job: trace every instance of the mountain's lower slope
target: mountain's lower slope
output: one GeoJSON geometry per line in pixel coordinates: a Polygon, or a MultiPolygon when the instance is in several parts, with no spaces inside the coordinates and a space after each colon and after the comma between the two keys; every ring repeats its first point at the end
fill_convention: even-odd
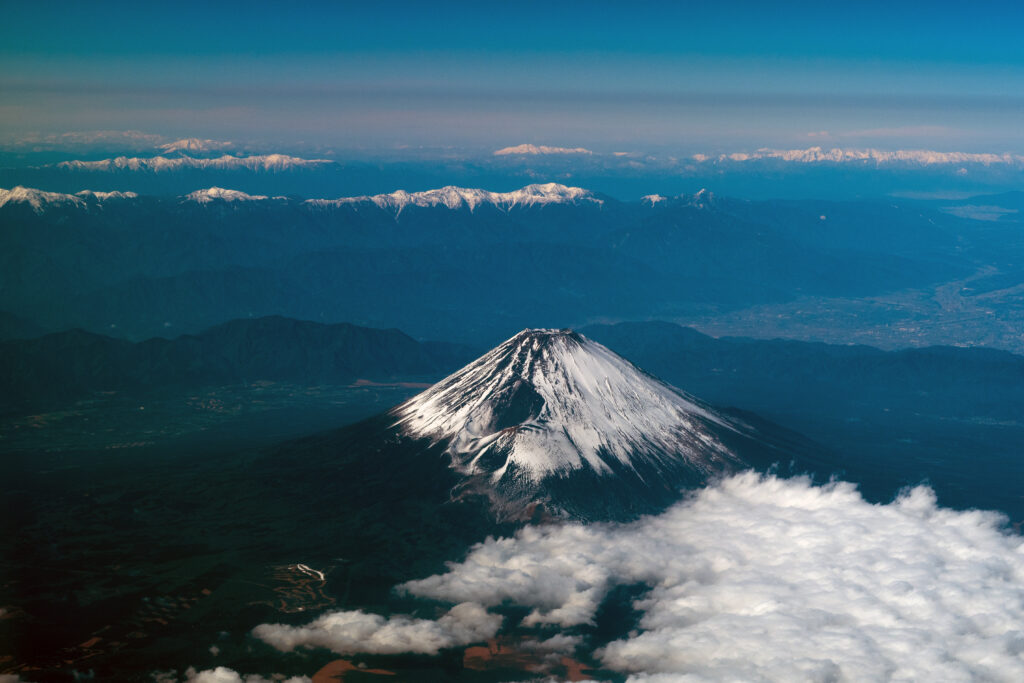
{"type": "Polygon", "coordinates": [[[1001,509],[1015,520],[1024,519],[1024,497],[1018,484],[1024,477],[1024,462],[1019,458],[1024,435],[1024,357],[989,348],[928,347],[884,351],[873,347],[731,337],[714,338],[671,323],[650,321],[586,327],[581,332],[677,386],[684,386],[713,403],[729,401],[829,446],[841,463],[841,479],[857,482],[862,494],[874,502],[887,503],[901,488],[926,482],[936,491],[944,507],[1001,509]]]}
{"type": "Polygon", "coordinates": [[[526,330],[418,396],[358,428],[361,439],[354,441],[348,429],[333,436],[349,458],[353,449],[397,478],[426,457],[447,473],[452,499],[485,496],[499,520],[533,516],[541,505],[546,512],[582,519],[624,519],[663,508],[678,499],[683,489],[699,486],[718,476],[747,468],[766,469],[774,465],[803,471],[821,465],[810,442],[753,416],[718,410],[654,378],[597,343],[568,330],[526,330]]]}

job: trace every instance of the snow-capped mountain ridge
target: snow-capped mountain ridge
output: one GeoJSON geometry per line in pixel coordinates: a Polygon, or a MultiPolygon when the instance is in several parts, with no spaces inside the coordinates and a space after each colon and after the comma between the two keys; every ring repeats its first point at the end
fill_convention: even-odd
{"type": "Polygon", "coordinates": [[[28,204],[37,214],[41,214],[48,208],[54,207],[69,206],[83,208],[110,200],[115,200],[136,198],[138,194],[131,192],[96,192],[89,190],[84,190],[74,194],[43,191],[38,189],[17,186],[9,190],[0,188],[0,207],[10,204],[28,204]]]}
{"type": "Polygon", "coordinates": [[[481,189],[451,186],[420,192],[409,193],[403,190],[385,194],[334,199],[306,199],[307,204],[324,207],[365,204],[372,204],[382,209],[392,211],[398,215],[409,206],[424,207],[444,206],[449,209],[467,208],[471,211],[482,205],[491,205],[503,210],[540,205],[590,203],[600,206],[604,202],[587,189],[571,187],[555,183],[532,184],[511,192],[493,192],[481,189]]]}
{"type": "Polygon", "coordinates": [[[601,345],[569,330],[525,330],[438,384],[391,411],[397,426],[406,436],[447,443],[453,468],[467,476],[487,476],[494,485],[517,489],[539,485],[547,476],[565,477],[581,469],[604,477],[622,469],[664,472],[685,468],[706,476],[714,472],[742,466],[742,461],[717,437],[720,432],[740,432],[745,426],[644,372],[601,345]]]}
{"type": "Polygon", "coordinates": [[[571,155],[575,154],[586,155],[593,155],[592,151],[583,147],[571,148],[543,145],[525,144],[503,148],[493,152],[494,156],[526,155],[530,156],[545,155],[571,155]]]}
{"type": "Polygon", "coordinates": [[[60,161],[55,167],[66,170],[103,172],[124,171],[170,172],[187,169],[216,170],[284,171],[299,168],[305,168],[336,163],[326,159],[307,159],[280,154],[271,154],[242,157],[226,154],[216,158],[198,158],[183,156],[170,158],[162,156],[146,158],[120,156],[115,158],[96,161],[60,161]]]}
{"type": "Polygon", "coordinates": [[[657,194],[643,196],[640,200],[640,205],[651,208],[687,206],[698,209],[712,209],[717,205],[716,196],[707,189],[701,189],[693,194],[682,194],[671,197],[657,194]]]}
{"type": "MultiPolygon", "coordinates": [[[[450,186],[422,192],[411,193],[401,190],[387,194],[331,199],[292,200],[287,197],[249,194],[243,191],[214,186],[197,190],[182,196],[179,200],[207,204],[216,201],[236,202],[277,200],[282,201],[295,201],[297,205],[313,208],[334,208],[366,204],[399,214],[408,207],[443,207],[453,210],[468,208],[471,212],[483,205],[489,205],[505,211],[515,208],[563,204],[603,206],[604,201],[589,190],[552,183],[530,185],[511,192],[493,192],[481,189],[450,186]]],[[[101,202],[110,199],[139,197],[135,192],[94,192],[86,190],[73,195],[18,186],[11,190],[0,190],[0,206],[10,202],[27,201],[40,213],[48,206],[67,205],[84,205],[86,198],[101,202]]],[[[172,162],[182,159],[168,159],[172,162]]]]}
{"type": "Polygon", "coordinates": [[[691,158],[700,163],[746,162],[764,160],[775,160],[794,163],[873,163],[881,165],[897,164],[901,163],[927,166],[953,164],[971,164],[994,165],[998,164],[1017,165],[1024,164],[1024,156],[1006,153],[1002,154],[957,152],[942,152],[931,150],[892,150],[840,148],[825,149],[819,146],[809,148],[784,150],[765,148],[750,153],[742,152],[713,156],[702,154],[696,154],[691,158]]]}
{"type": "MultiPolygon", "coordinates": [[[[234,202],[245,201],[262,201],[270,198],[264,195],[251,195],[241,191],[222,188],[214,186],[209,188],[195,191],[185,196],[184,200],[204,204],[216,201],[234,202]]],[[[284,199],[281,197],[275,197],[275,199],[284,199]]]]}
{"type": "MultiPolygon", "coordinates": [[[[431,208],[440,207],[452,210],[466,209],[472,212],[483,206],[490,206],[505,212],[518,208],[560,205],[603,207],[606,200],[589,190],[552,183],[529,185],[511,192],[494,192],[482,189],[451,186],[413,193],[400,190],[386,194],[325,199],[300,199],[292,197],[251,194],[244,191],[215,186],[199,189],[179,197],[178,201],[205,204],[220,202],[286,202],[298,208],[321,209],[334,209],[366,205],[393,213],[396,218],[409,207],[431,208]]],[[[131,191],[96,192],[84,190],[72,195],[19,186],[11,190],[0,190],[0,206],[21,201],[30,203],[38,213],[43,213],[46,208],[64,205],[85,206],[87,201],[100,202],[116,199],[136,198],[141,195],[131,191]]],[[[641,198],[640,204],[648,208],[683,205],[701,209],[714,208],[715,196],[704,189],[694,194],[671,197],[660,195],[648,195],[641,198]]]]}

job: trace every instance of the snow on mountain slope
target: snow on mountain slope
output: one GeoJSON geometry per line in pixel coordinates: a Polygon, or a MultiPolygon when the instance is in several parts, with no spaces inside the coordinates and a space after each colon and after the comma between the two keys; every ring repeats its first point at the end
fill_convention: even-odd
{"type": "Polygon", "coordinates": [[[508,477],[518,479],[517,488],[538,483],[550,476],[564,477],[582,468],[602,476],[624,469],[663,472],[681,467],[706,474],[743,464],[716,436],[723,431],[738,433],[746,427],[642,371],[603,346],[569,330],[525,330],[417,397],[392,410],[399,429],[408,436],[447,442],[454,469],[467,476],[487,475],[495,484],[508,477]]]}
{"type": "Polygon", "coordinates": [[[1009,154],[950,152],[941,152],[929,150],[901,150],[887,151],[875,149],[845,149],[841,148],[825,149],[816,146],[805,149],[778,150],[765,148],[752,153],[737,153],[714,156],[698,154],[691,157],[698,162],[746,162],[762,160],[777,160],[796,163],[817,163],[830,162],[835,163],[868,162],[879,164],[941,165],[946,164],[974,164],[993,165],[997,164],[1018,165],[1024,164],[1024,156],[1009,154]]]}
{"type": "Polygon", "coordinates": [[[186,169],[219,170],[281,171],[299,168],[304,168],[335,163],[325,159],[307,159],[280,154],[257,155],[245,157],[238,157],[227,154],[217,158],[207,159],[184,156],[173,158],[159,156],[150,158],[128,157],[120,157],[96,161],[66,161],[58,163],[56,167],[67,170],[105,172],[120,171],[137,171],[160,172],[178,171],[186,169]]]}
{"type": "Polygon", "coordinates": [[[189,138],[185,138],[159,146],[165,154],[180,152],[193,152],[206,153],[214,151],[227,150],[233,148],[233,143],[226,141],[219,141],[207,139],[189,138]]]}
{"type": "Polygon", "coordinates": [[[375,473],[363,494],[371,501],[397,495],[403,500],[431,500],[440,505],[468,503],[475,516],[484,502],[490,518],[502,522],[562,518],[590,521],[627,520],[666,509],[690,490],[705,486],[720,476],[743,470],[825,474],[834,470],[834,460],[818,446],[785,429],[747,413],[715,409],[649,375],[605,347],[569,330],[538,329],[523,331],[415,397],[381,415],[284,449],[277,457],[325,463],[327,477],[346,477],[346,468],[375,473]]]}
{"type": "Polygon", "coordinates": [[[190,193],[183,198],[187,201],[192,201],[203,204],[209,203],[215,201],[237,202],[240,201],[260,201],[269,199],[269,197],[262,195],[251,195],[241,191],[234,190],[217,187],[211,187],[190,193]]]}
{"type": "MultiPolygon", "coordinates": [[[[530,185],[512,192],[498,193],[480,189],[449,187],[415,193],[400,191],[382,195],[332,199],[311,199],[302,201],[300,206],[324,208],[370,204],[399,215],[407,206],[430,207],[442,206],[452,209],[468,207],[471,211],[484,204],[492,205],[503,210],[541,205],[586,203],[601,206],[604,202],[585,189],[551,183],[542,185],[530,185]]],[[[49,207],[65,205],[84,206],[113,199],[133,198],[139,196],[133,192],[96,192],[85,190],[73,195],[46,191],[18,186],[11,190],[0,189],[0,206],[10,203],[24,202],[30,204],[39,214],[49,207]]],[[[244,201],[287,200],[287,197],[249,194],[242,191],[213,186],[183,195],[180,200],[206,204],[217,201],[236,202],[244,201]]],[[[166,159],[167,162],[177,162],[183,159],[166,159]]]]}
{"type": "Polygon", "coordinates": [[[422,192],[411,193],[401,190],[387,194],[334,199],[313,199],[305,201],[308,205],[325,207],[346,205],[373,204],[382,209],[393,211],[398,215],[408,206],[427,207],[444,206],[450,209],[468,208],[472,211],[484,203],[505,210],[515,207],[586,202],[600,205],[604,202],[585,189],[553,183],[529,185],[515,191],[503,193],[451,186],[422,192]]]}
{"type": "Polygon", "coordinates": [[[593,155],[592,151],[582,147],[572,148],[545,146],[547,145],[520,144],[522,145],[503,148],[493,152],[493,156],[528,155],[532,156],[541,155],[577,154],[588,155],[593,155]]]}
{"type": "Polygon", "coordinates": [[[702,189],[692,194],[682,194],[671,197],[657,194],[643,196],[640,200],[641,206],[648,208],[659,208],[668,206],[675,207],[684,206],[699,209],[709,209],[714,208],[717,202],[714,194],[706,189],[702,189]]]}
{"type": "Polygon", "coordinates": [[[17,186],[10,190],[0,188],[0,207],[10,204],[28,204],[37,213],[43,213],[46,208],[65,206],[85,208],[92,204],[97,204],[110,200],[136,198],[138,194],[131,192],[96,192],[85,190],[72,194],[45,191],[36,189],[17,186]]]}
{"type": "Polygon", "coordinates": [[[81,190],[74,195],[87,200],[92,199],[98,201],[138,198],[138,193],[127,191],[110,191],[108,192],[102,191],[81,190]]]}

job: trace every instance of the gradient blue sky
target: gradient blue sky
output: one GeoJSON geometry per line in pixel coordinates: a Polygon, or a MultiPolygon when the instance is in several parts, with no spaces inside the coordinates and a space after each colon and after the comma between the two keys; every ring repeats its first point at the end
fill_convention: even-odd
{"type": "Polygon", "coordinates": [[[313,3],[4,3],[0,37],[0,131],[7,140],[32,132],[134,129],[158,134],[359,148],[409,146],[491,148],[524,142],[588,147],[601,151],[719,151],[818,144],[999,152],[1024,150],[1024,10],[1019,3],[744,2],[700,3],[521,2],[502,4],[449,2],[313,3]]]}

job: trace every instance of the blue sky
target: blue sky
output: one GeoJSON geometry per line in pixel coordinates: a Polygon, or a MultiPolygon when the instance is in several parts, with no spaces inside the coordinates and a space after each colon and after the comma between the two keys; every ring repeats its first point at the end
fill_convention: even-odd
{"type": "Polygon", "coordinates": [[[818,144],[1018,152],[1024,150],[1024,43],[1019,36],[1024,13],[1017,3],[827,3],[823,2],[641,3],[347,3],[5,3],[0,36],[0,127],[7,136],[98,129],[135,129],[153,133],[352,147],[432,146],[488,148],[523,142],[633,150],[710,151],[818,144]]]}

